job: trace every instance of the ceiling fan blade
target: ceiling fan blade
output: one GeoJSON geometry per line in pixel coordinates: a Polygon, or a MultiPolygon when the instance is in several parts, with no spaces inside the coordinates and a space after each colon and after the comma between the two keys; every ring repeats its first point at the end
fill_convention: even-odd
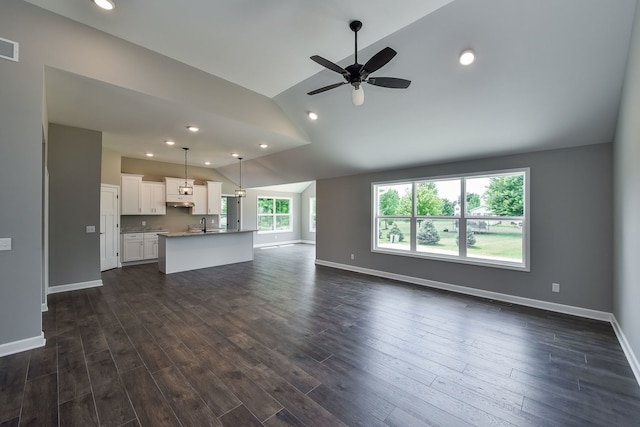
{"type": "Polygon", "coordinates": [[[310,57],[310,59],[311,59],[317,63],[331,70],[341,74],[346,77],[349,73],[346,70],[334,63],[328,60],[317,55],[315,55],[310,57]]]}
{"type": "Polygon", "coordinates": [[[388,46],[377,53],[368,61],[364,65],[362,69],[363,78],[366,78],[367,75],[379,69],[388,63],[397,53],[397,52],[388,46]]]}
{"type": "Polygon", "coordinates": [[[367,83],[378,86],[383,87],[389,88],[404,89],[410,86],[411,81],[406,79],[387,77],[373,77],[366,79],[367,83]]]}
{"type": "Polygon", "coordinates": [[[343,85],[347,83],[345,82],[342,82],[338,83],[326,86],[312,91],[307,94],[309,95],[313,95],[330,90],[332,89],[343,85]]]}

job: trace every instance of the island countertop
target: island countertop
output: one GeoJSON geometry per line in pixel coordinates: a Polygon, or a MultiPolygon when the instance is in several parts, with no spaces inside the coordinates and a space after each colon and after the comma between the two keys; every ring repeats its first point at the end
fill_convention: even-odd
{"type": "Polygon", "coordinates": [[[254,232],[258,230],[250,229],[210,229],[206,233],[201,231],[197,232],[168,232],[158,233],[158,236],[163,236],[168,238],[179,237],[194,237],[201,236],[224,235],[238,233],[245,233],[254,232]]]}

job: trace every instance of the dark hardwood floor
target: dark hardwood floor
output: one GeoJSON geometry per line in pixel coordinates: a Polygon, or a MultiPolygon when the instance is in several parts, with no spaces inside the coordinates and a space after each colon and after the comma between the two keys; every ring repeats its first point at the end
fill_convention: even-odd
{"type": "Polygon", "coordinates": [[[103,273],[104,287],[49,295],[49,311],[43,315],[46,347],[0,358],[0,426],[344,426],[640,426],[640,390],[610,324],[439,291],[314,265],[315,248],[309,244],[257,250],[253,262],[163,276],[154,265],[133,266],[103,273]]]}

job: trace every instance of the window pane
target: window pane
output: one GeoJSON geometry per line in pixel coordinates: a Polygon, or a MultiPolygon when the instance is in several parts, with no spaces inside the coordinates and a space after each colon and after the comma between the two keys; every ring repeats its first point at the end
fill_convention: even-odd
{"type": "Polygon", "coordinates": [[[390,220],[384,219],[379,221],[378,226],[377,247],[393,249],[410,250],[410,220],[390,220]]]}
{"type": "Polygon", "coordinates": [[[276,215],[276,230],[289,230],[291,229],[290,224],[290,217],[287,215],[276,215]]]}
{"type": "Polygon", "coordinates": [[[258,198],[258,214],[272,214],[274,211],[274,200],[271,198],[258,198]]]}
{"type": "Polygon", "coordinates": [[[225,196],[221,197],[221,213],[222,215],[226,215],[227,213],[227,198],[228,197],[225,196]]]}
{"type": "Polygon", "coordinates": [[[418,182],[416,188],[416,214],[420,216],[450,216],[459,215],[459,208],[457,212],[455,207],[459,206],[460,196],[460,179],[455,180],[437,181],[429,181],[418,182]]]}
{"type": "Polygon", "coordinates": [[[280,214],[286,214],[290,213],[289,209],[290,201],[289,199],[275,199],[276,209],[275,213],[280,214]]]}
{"type": "Polygon", "coordinates": [[[378,215],[385,216],[410,216],[412,213],[412,185],[408,183],[399,184],[376,186],[377,192],[377,197],[378,215]]]}
{"type": "Polygon", "coordinates": [[[258,216],[258,230],[261,231],[270,231],[274,229],[273,226],[273,216],[258,216]]]}
{"type": "Polygon", "coordinates": [[[416,249],[420,252],[425,252],[438,254],[455,255],[459,255],[458,242],[458,219],[438,219],[432,220],[424,219],[417,221],[416,249]]]}
{"type": "Polygon", "coordinates": [[[488,177],[470,178],[466,179],[466,196],[467,206],[466,211],[469,216],[497,216],[520,217],[524,216],[524,174],[520,173],[488,177]]]}
{"type": "Polygon", "coordinates": [[[475,221],[469,220],[467,224],[467,256],[474,258],[478,258],[512,262],[523,262],[523,225],[522,221],[475,221]]]}
{"type": "Polygon", "coordinates": [[[310,212],[309,227],[309,231],[311,232],[315,232],[316,230],[316,198],[310,198],[310,212]]]}

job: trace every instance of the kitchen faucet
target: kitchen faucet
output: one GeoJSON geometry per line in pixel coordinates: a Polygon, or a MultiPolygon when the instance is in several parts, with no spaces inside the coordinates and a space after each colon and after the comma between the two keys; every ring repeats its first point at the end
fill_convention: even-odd
{"type": "Polygon", "coordinates": [[[201,226],[202,224],[202,229],[205,234],[206,232],[206,218],[204,217],[202,217],[200,221],[201,226]]]}

